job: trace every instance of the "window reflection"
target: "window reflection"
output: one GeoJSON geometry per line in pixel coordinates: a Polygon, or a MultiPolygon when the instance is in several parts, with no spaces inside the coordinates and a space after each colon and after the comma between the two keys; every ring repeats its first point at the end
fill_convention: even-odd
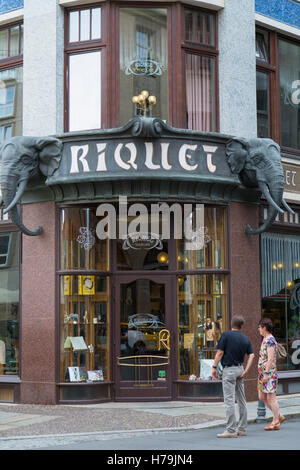
{"type": "Polygon", "coordinates": [[[96,225],[100,218],[96,214],[96,208],[64,208],[61,214],[61,269],[68,270],[76,269],[105,270],[109,270],[109,240],[100,240],[96,235],[96,225]]]}
{"type": "Polygon", "coordinates": [[[20,238],[19,233],[15,232],[0,235],[0,374],[9,375],[17,375],[19,371],[19,246],[20,238]]]}
{"type": "MultiPolygon", "coordinates": [[[[185,238],[177,241],[177,265],[178,269],[190,270],[204,268],[226,268],[225,221],[225,212],[224,208],[211,207],[202,205],[198,205],[197,209],[194,207],[189,219],[190,228],[194,234],[194,241],[197,245],[198,249],[190,249],[191,241],[185,238]]],[[[186,230],[183,229],[183,233],[186,234],[186,230]]]]}
{"type": "Polygon", "coordinates": [[[14,135],[22,135],[22,112],[23,90],[23,67],[16,67],[0,71],[0,116],[1,120],[0,133],[0,143],[14,135]]]}
{"type": "Polygon", "coordinates": [[[256,76],[257,100],[257,118],[258,132],[258,136],[264,138],[270,137],[270,120],[269,97],[269,77],[268,73],[257,71],[256,76]]]}
{"type": "Polygon", "coordinates": [[[179,378],[184,379],[207,379],[205,371],[206,361],[213,359],[216,352],[216,345],[227,324],[227,285],[225,276],[221,275],[189,275],[189,276],[178,276],[178,324],[179,346],[179,378]]]}
{"type": "Polygon", "coordinates": [[[280,103],[281,117],[282,139],[282,145],[285,146],[300,149],[300,98],[300,83],[299,79],[300,75],[300,46],[283,40],[279,40],[279,56],[280,78],[280,103]]]}
{"type": "Polygon", "coordinates": [[[279,370],[287,370],[300,369],[300,257],[300,237],[266,233],[262,235],[261,243],[262,261],[262,315],[271,319],[274,327],[274,335],[279,343],[283,344],[287,351],[287,357],[279,359],[277,365],[279,370]]]}
{"type": "Polygon", "coordinates": [[[109,334],[109,278],[91,275],[74,276],[70,275],[61,276],[61,361],[60,380],[69,382],[91,382],[109,379],[109,352],[108,348],[109,334]]]}
{"type": "Polygon", "coordinates": [[[142,90],[147,90],[149,94],[157,98],[154,115],[163,119],[168,120],[168,46],[167,13],[167,9],[149,8],[140,9],[126,8],[120,8],[120,117],[121,125],[125,123],[132,118],[135,112],[134,106],[132,102],[132,97],[139,95],[142,90]]]}

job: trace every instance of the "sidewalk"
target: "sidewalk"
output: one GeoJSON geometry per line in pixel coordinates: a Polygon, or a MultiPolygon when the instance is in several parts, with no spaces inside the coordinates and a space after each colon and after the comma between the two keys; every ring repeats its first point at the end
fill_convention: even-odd
{"type": "MultiPolygon", "coordinates": [[[[20,439],[44,436],[83,435],[94,434],[108,435],[140,432],[165,432],[188,431],[223,425],[225,424],[225,411],[223,403],[173,401],[169,402],[106,403],[91,405],[60,405],[50,406],[0,403],[0,442],[15,437],[20,439]]],[[[300,416],[300,394],[279,396],[280,411],[288,418],[300,416]]],[[[248,403],[248,422],[254,422],[257,417],[257,401],[248,403]]],[[[267,410],[266,415],[267,419],[271,417],[271,413],[267,410]]]]}

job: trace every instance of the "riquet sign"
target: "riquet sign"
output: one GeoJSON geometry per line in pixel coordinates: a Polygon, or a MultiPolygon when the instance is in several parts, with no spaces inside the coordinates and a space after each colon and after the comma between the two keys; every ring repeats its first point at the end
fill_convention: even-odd
{"type": "Polygon", "coordinates": [[[225,157],[225,149],[226,141],[202,136],[198,133],[196,137],[183,133],[174,135],[170,132],[157,136],[149,131],[134,135],[111,135],[107,138],[105,133],[98,133],[84,137],[74,136],[71,141],[64,141],[63,155],[60,166],[53,176],[47,180],[47,184],[67,182],[93,181],[103,179],[148,178],[152,179],[157,177],[183,179],[191,178],[208,181],[221,178],[230,183],[238,183],[237,177],[232,174],[225,157]]]}

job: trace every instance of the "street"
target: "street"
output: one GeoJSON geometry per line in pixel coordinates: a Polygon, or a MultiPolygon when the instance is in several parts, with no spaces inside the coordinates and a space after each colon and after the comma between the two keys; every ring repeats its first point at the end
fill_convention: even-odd
{"type": "MultiPolygon", "coordinates": [[[[40,450],[97,450],[108,451],[113,450],[120,451],[149,451],[164,450],[180,451],[189,450],[193,451],[202,450],[300,450],[300,418],[293,418],[285,421],[282,425],[280,431],[268,432],[264,430],[265,423],[260,424],[254,423],[248,425],[248,436],[231,439],[217,439],[217,433],[223,432],[223,427],[206,428],[195,431],[173,432],[151,432],[143,431],[143,434],[135,432],[134,433],[114,434],[104,436],[100,433],[94,433],[84,435],[42,436],[33,438],[5,439],[0,439],[0,450],[29,450],[33,449],[40,450]]],[[[117,453],[104,452],[106,456],[114,457],[117,453]]],[[[138,455],[138,452],[133,452],[132,455],[138,455]]],[[[152,453],[147,452],[148,456],[152,453]]]]}

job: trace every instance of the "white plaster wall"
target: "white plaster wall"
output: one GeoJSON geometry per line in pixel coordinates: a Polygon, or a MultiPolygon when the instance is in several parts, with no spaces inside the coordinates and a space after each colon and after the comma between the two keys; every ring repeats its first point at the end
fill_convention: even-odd
{"type": "Polygon", "coordinates": [[[219,11],[219,80],[220,124],[220,132],[231,135],[242,136],[249,138],[257,136],[256,99],[256,67],[255,44],[255,21],[254,0],[226,0],[224,9],[219,11]]]}
{"type": "Polygon", "coordinates": [[[25,0],[24,9],[24,79],[23,102],[23,135],[50,135],[63,132],[63,63],[64,59],[63,34],[63,9],[58,4],[58,0],[25,0]]]}

